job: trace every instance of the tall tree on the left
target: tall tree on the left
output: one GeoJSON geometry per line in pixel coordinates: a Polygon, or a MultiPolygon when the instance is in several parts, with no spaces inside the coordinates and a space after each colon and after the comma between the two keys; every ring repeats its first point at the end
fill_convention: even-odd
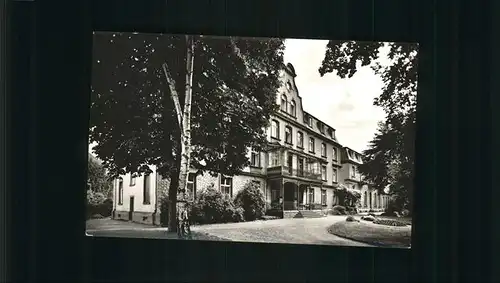
{"type": "Polygon", "coordinates": [[[279,74],[282,68],[284,44],[281,39],[221,38],[200,36],[152,35],[125,33],[100,33],[94,35],[93,74],[91,104],[90,140],[98,143],[93,149],[113,176],[117,176],[128,172],[140,174],[151,171],[149,165],[155,165],[162,176],[170,179],[169,196],[169,231],[176,231],[177,201],[179,191],[181,198],[186,188],[188,169],[195,168],[202,172],[219,172],[225,175],[233,175],[249,164],[247,153],[248,148],[261,149],[266,143],[265,129],[268,125],[270,116],[277,110],[276,93],[280,85],[279,74]]]}
{"type": "Polygon", "coordinates": [[[88,160],[88,183],[93,192],[97,192],[101,193],[106,197],[111,197],[111,192],[112,184],[109,178],[106,173],[106,169],[103,166],[93,155],[89,153],[88,160]]]}

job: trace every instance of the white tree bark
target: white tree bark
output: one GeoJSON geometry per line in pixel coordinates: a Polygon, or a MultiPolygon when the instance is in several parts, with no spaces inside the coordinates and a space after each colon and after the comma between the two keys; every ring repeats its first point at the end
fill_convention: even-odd
{"type": "Polygon", "coordinates": [[[185,95],[184,110],[182,114],[182,121],[183,129],[182,127],[181,163],[181,167],[179,171],[179,186],[183,200],[185,197],[185,193],[187,186],[187,179],[190,165],[191,143],[191,113],[192,91],[193,72],[194,62],[194,40],[192,36],[186,35],[187,52],[186,65],[185,95]]]}
{"type": "MultiPolygon", "coordinates": [[[[187,50],[186,65],[186,73],[185,94],[184,109],[182,110],[179,98],[179,94],[176,90],[176,83],[172,76],[166,62],[162,65],[163,69],[175,108],[177,118],[180,131],[181,153],[180,151],[181,165],[179,169],[179,181],[178,194],[175,196],[169,196],[170,202],[169,209],[169,213],[172,217],[169,216],[169,221],[173,221],[173,215],[177,215],[181,217],[187,216],[184,204],[178,208],[178,199],[185,200],[185,191],[187,187],[187,179],[190,165],[191,143],[191,110],[194,57],[194,40],[192,36],[186,35],[187,50]]],[[[173,223],[169,223],[169,229],[177,229],[173,223]]]]}

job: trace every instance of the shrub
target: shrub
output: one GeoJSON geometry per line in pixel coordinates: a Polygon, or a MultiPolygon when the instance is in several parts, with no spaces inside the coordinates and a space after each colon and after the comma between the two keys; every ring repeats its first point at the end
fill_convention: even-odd
{"type": "Polygon", "coordinates": [[[346,208],[343,206],[337,205],[332,208],[332,213],[335,215],[346,215],[346,208]]]}
{"type": "Polygon", "coordinates": [[[205,224],[217,223],[238,222],[243,221],[243,209],[237,207],[230,198],[214,188],[213,184],[201,192],[200,192],[195,202],[190,205],[189,216],[192,223],[205,224]]]}
{"type": "Polygon", "coordinates": [[[105,218],[103,215],[99,214],[95,214],[90,217],[93,219],[100,219],[105,218]]]}
{"type": "Polygon", "coordinates": [[[357,208],[355,207],[346,207],[346,209],[347,213],[353,215],[357,214],[357,208]]]}
{"type": "Polygon", "coordinates": [[[382,225],[393,226],[407,226],[407,224],[403,222],[397,220],[387,219],[375,219],[373,222],[373,223],[382,225]]]}
{"type": "Polygon", "coordinates": [[[353,216],[349,215],[346,219],[347,222],[357,222],[357,221],[353,216]]]}
{"type": "Polygon", "coordinates": [[[396,217],[396,213],[394,211],[390,212],[386,212],[388,211],[385,212],[380,215],[383,216],[396,217]]]}
{"type": "Polygon", "coordinates": [[[105,199],[103,193],[93,193],[92,191],[88,191],[87,196],[86,215],[87,219],[93,218],[93,215],[101,215],[103,218],[111,216],[113,207],[113,201],[110,199],[105,199]]]}
{"type": "Polygon", "coordinates": [[[98,205],[103,203],[106,199],[106,198],[103,193],[97,192],[95,192],[91,190],[87,190],[87,203],[91,205],[98,205]]]}
{"type": "Polygon", "coordinates": [[[369,221],[374,221],[376,218],[374,216],[368,215],[366,216],[361,217],[362,220],[369,221]]]}
{"type": "Polygon", "coordinates": [[[258,186],[252,182],[247,182],[241,191],[240,190],[236,196],[234,201],[235,205],[243,209],[243,214],[245,221],[253,221],[262,217],[265,213],[266,204],[264,195],[258,186]]]}
{"type": "Polygon", "coordinates": [[[401,212],[401,216],[406,217],[410,215],[410,211],[407,209],[403,209],[401,212]]]}

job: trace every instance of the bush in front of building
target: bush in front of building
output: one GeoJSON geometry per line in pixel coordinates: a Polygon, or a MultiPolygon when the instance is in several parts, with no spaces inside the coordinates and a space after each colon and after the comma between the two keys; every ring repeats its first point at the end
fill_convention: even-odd
{"type": "Polygon", "coordinates": [[[407,226],[407,223],[400,221],[392,219],[376,219],[372,222],[375,224],[390,226],[407,226]]]}
{"type": "Polygon", "coordinates": [[[99,214],[103,218],[108,217],[112,214],[113,203],[112,199],[106,198],[103,193],[98,192],[94,192],[91,190],[87,190],[86,217],[88,219],[93,218],[97,218],[99,214]],[[93,216],[96,215],[96,217],[93,216]]]}
{"type": "Polygon", "coordinates": [[[357,214],[357,208],[353,206],[350,206],[346,207],[346,210],[347,214],[353,215],[357,214]]]}
{"type": "Polygon", "coordinates": [[[346,219],[347,222],[358,222],[360,221],[356,219],[351,215],[349,215],[346,219]]]}
{"type": "Polygon", "coordinates": [[[197,224],[209,224],[220,223],[239,222],[243,221],[243,209],[235,205],[230,197],[221,193],[219,190],[215,189],[213,184],[200,192],[194,202],[190,206],[189,212],[190,222],[197,224]]]}
{"type": "Polygon", "coordinates": [[[331,213],[333,215],[346,215],[346,208],[343,206],[339,205],[336,205],[332,208],[331,213]]]}
{"type": "Polygon", "coordinates": [[[253,221],[262,218],[265,214],[266,205],[265,198],[263,194],[258,185],[257,185],[252,182],[247,182],[244,186],[238,193],[235,198],[234,202],[236,206],[243,209],[243,215],[245,221],[253,221]]]}

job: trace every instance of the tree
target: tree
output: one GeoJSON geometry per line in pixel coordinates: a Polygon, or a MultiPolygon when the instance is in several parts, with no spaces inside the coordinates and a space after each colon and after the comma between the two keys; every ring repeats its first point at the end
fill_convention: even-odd
{"type": "Polygon", "coordinates": [[[364,164],[358,168],[365,177],[366,181],[370,183],[381,193],[389,184],[391,193],[398,199],[402,207],[411,210],[413,189],[414,147],[417,85],[417,74],[418,64],[417,59],[418,45],[411,43],[389,43],[342,41],[329,41],[323,62],[319,69],[321,77],[327,73],[334,72],[342,78],[351,78],[360,67],[369,66],[382,78],[384,86],[380,95],[374,99],[373,104],[382,108],[386,114],[386,119],[381,123],[367,150],[363,152],[364,158],[364,164]],[[390,62],[381,62],[380,57],[382,49],[388,50],[387,56],[390,62]]]}
{"type": "Polygon", "coordinates": [[[360,193],[348,187],[344,184],[340,183],[335,191],[335,195],[336,195],[339,201],[339,205],[343,206],[347,206],[352,207],[350,206],[355,206],[361,197],[360,193]]]}
{"type": "Polygon", "coordinates": [[[93,76],[91,104],[90,140],[98,142],[94,151],[114,177],[128,172],[140,174],[151,171],[150,166],[155,165],[162,176],[170,179],[169,195],[169,231],[175,231],[177,192],[184,191],[188,168],[193,167],[202,172],[219,172],[225,175],[234,175],[250,163],[246,155],[249,147],[261,150],[266,143],[265,129],[268,125],[270,117],[277,109],[276,94],[280,85],[279,74],[283,64],[283,41],[279,39],[223,38],[200,36],[156,35],[113,33],[99,33],[94,36],[93,76]]]}
{"type": "Polygon", "coordinates": [[[92,191],[96,193],[102,193],[106,197],[111,197],[112,185],[106,173],[106,169],[104,167],[92,154],[89,154],[88,159],[88,183],[92,191]]]}

